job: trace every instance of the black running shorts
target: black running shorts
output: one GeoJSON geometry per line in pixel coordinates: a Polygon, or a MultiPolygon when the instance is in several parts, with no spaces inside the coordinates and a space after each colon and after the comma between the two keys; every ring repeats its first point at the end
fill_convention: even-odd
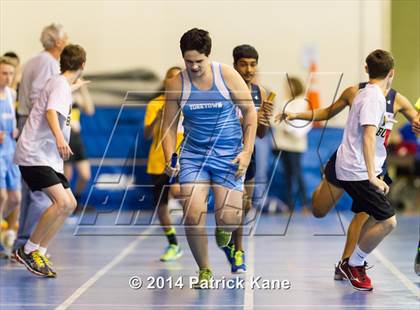
{"type": "Polygon", "coordinates": [[[256,174],[256,167],[255,150],[252,154],[250,162],[246,172],[245,178],[245,182],[254,179],[256,174]]]}
{"type": "Polygon", "coordinates": [[[154,186],[153,189],[154,203],[154,207],[157,207],[159,203],[160,204],[167,204],[168,202],[169,188],[170,190],[169,183],[169,176],[165,174],[160,174],[158,175],[151,175],[154,186]]]}
{"type": "Polygon", "coordinates": [[[87,160],[87,158],[82,138],[80,132],[76,132],[72,131],[70,136],[70,140],[69,145],[73,153],[70,157],[66,162],[67,163],[75,163],[80,161],[87,160]]]}
{"type": "Polygon", "coordinates": [[[352,211],[356,213],[364,212],[374,217],[376,220],[381,221],[385,220],[395,215],[395,210],[390,201],[386,195],[378,192],[376,187],[374,187],[367,179],[362,181],[339,181],[344,190],[350,195],[353,200],[352,211]]]}
{"type": "Polygon", "coordinates": [[[337,151],[335,151],[328,161],[325,167],[324,174],[327,181],[331,184],[338,188],[342,188],[342,187],[339,180],[337,179],[336,174],[335,168],[337,151]]]}
{"type": "Polygon", "coordinates": [[[21,173],[22,177],[32,191],[39,191],[45,188],[58,184],[62,184],[64,188],[70,188],[68,181],[64,175],[60,173],[55,171],[55,170],[48,166],[19,166],[21,173]]]}

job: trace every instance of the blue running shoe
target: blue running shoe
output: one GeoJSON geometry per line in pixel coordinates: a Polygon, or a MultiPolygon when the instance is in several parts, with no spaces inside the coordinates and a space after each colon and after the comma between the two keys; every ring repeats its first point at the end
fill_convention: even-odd
{"type": "Polygon", "coordinates": [[[235,247],[234,245],[230,246],[229,245],[225,246],[220,248],[222,249],[225,254],[229,264],[232,265],[234,260],[235,247]]]}

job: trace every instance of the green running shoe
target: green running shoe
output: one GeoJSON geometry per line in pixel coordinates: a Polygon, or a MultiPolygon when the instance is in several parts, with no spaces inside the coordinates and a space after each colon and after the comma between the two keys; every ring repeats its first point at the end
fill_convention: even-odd
{"type": "Polygon", "coordinates": [[[199,282],[192,287],[195,289],[206,289],[210,288],[210,282],[212,281],[213,277],[213,275],[210,269],[206,268],[204,268],[199,270],[199,275],[198,280],[199,282]]]}
{"type": "Polygon", "coordinates": [[[179,245],[171,244],[166,247],[164,254],[160,257],[160,261],[164,262],[173,261],[174,261],[180,258],[183,254],[183,253],[179,245]]]}

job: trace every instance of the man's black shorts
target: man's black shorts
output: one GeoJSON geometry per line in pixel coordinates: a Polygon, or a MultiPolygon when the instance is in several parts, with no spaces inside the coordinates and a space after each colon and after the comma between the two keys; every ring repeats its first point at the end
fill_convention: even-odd
{"type": "Polygon", "coordinates": [[[383,193],[379,193],[376,187],[367,180],[361,181],[339,181],[344,190],[350,195],[353,200],[352,211],[356,213],[364,212],[374,217],[376,220],[381,221],[385,220],[395,215],[395,210],[388,198],[383,193]]]}
{"type": "Polygon", "coordinates": [[[169,188],[170,190],[169,183],[169,176],[165,174],[153,175],[152,173],[151,178],[152,176],[152,181],[154,185],[153,189],[154,203],[154,207],[155,207],[159,204],[167,204],[168,202],[169,188]]]}
{"type": "Polygon", "coordinates": [[[256,171],[256,167],[255,150],[252,154],[251,158],[250,163],[247,169],[245,178],[245,182],[251,180],[255,178],[256,171]]]}
{"type": "MultiPolygon", "coordinates": [[[[336,176],[335,163],[336,165],[336,158],[337,150],[331,157],[327,163],[324,172],[325,177],[328,182],[329,183],[338,188],[344,189],[343,188],[342,181],[339,181],[336,176]]],[[[364,201],[363,203],[362,201],[362,205],[359,205],[361,202],[357,200],[353,199],[353,202],[351,207],[351,211],[355,213],[357,213],[366,212],[363,207],[364,201]]],[[[383,174],[378,177],[381,179],[389,186],[392,184],[392,180],[388,174],[387,169],[386,163],[385,161],[383,168],[383,174]]]]}
{"type": "Polygon", "coordinates": [[[335,151],[328,161],[325,167],[324,174],[327,181],[331,184],[338,188],[342,188],[342,187],[339,180],[337,179],[336,174],[335,168],[337,151],[335,151]]]}
{"type": "Polygon", "coordinates": [[[58,184],[62,184],[64,188],[70,188],[68,181],[64,175],[60,173],[55,171],[55,170],[48,166],[19,166],[21,173],[22,177],[32,191],[39,191],[45,188],[58,184]]]}
{"type": "MultiPolygon", "coordinates": [[[[337,151],[335,151],[328,161],[325,167],[324,174],[327,181],[331,184],[338,188],[342,188],[341,182],[337,179],[335,167],[336,163],[336,159],[337,151]]],[[[382,172],[380,176],[380,177],[389,187],[392,183],[392,180],[389,175],[387,169],[387,162],[385,161],[383,166],[382,168],[382,172]]]]}

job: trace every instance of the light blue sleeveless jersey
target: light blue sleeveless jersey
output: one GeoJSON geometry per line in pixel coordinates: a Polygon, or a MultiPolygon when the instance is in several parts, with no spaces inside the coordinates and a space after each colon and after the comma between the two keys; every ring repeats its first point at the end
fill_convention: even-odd
{"type": "Polygon", "coordinates": [[[13,156],[16,146],[16,142],[13,137],[13,131],[16,125],[15,112],[13,106],[13,100],[11,91],[7,86],[5,89],[6,99],[0,99],[0,131],[4,132],[5,136],[4,140],[2,144],[0,144],[0,156],[13,156]]]}
{"type": "Polygon", "coordinates": [[[184,118],[183,125],[185,131],[182,151],[195,154],[211,156],[235,157],[242,149],[242,129],[238,118],[236,114],[235,105],[232,100],[230,94],[222,76],[220,64],[212,61],[211,66],[213,74],[213,83],[211,89],[207,90],[201,90],[195,87],[191,80],[187,71],[182,71],[182,95],[180,104],[184,118]]]}
{"type": "Polygon", "coordinates": [[[13,164],[13,157],[17,143],[13,137],[13,131],[16,126],[15,110],[13,106],[13,96],[10,88],[6,87],[5,91],[6,95],[6,99],[0,99],[0,130],[5,134],[3,142],[0,146],[0,188],[15,191],[20,189],[21,183],[20,173],[18,166],[13,164]]]}

